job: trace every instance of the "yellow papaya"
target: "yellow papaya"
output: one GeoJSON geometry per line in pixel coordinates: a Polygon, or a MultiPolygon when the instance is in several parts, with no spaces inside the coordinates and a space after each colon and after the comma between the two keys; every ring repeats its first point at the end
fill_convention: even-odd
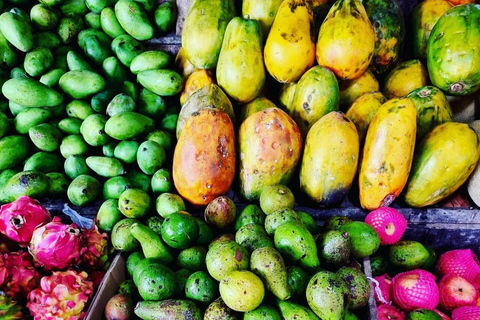
{"type": "Polygon", "coordinates": [[[266,110],[264,109],[272,108],[276,107],[276,105],[266,97],[259,97],[250,102],[242,107],[239,119],[239,123],[241,123],[247,118],[253,114],[259,111],[266,110]]]}
{"type": "Polygon", "coordinates": [[[263,44],[261,33],[260,24],[256,20],[234,17],[229,23],[226,29],[218,61],[216,72],[218,85],[232,98],[242,103],[248,102],[256,98],[262,91],[265,81],[265,69],[263,61],[263,54],[262,50],[263,44]]]}
{"type": "Polygon", "coordinates": [[[215,83],[209,71],[203,69],[199,69],[190,74],[185,82],[185,85],[181,93],[180,98],[180,102],[182,106],[190,96],[197,90],[202,88],[206,85],[215,83]]]}
{"type": "Polygon", "coordinates": [[[258,200],[261,192],[265,186],[280,184],[286,185],[290,180],[301,157],[302,145],[302,138],[297,124],[285,112],[278,108],[270,108],[265,110],[257,112],[246,119],[240,126],[238,136],[239,168],[238,173],[239,175],[240,193],[246,200],[253,201],[258,200]]]}
{"type": "Polygon", "coordinates": [[[320,29],[317,42],[316,55],[318,64],[330,68],[341,80],[358,78],[366,71],[373,57],[375,46],[375,34],[364,7],[360,0],[338,0],[331,8],[320,29]]]}
{"type": "Polygon", "coordinates": [[[410,60],[400,64],[390,71],[390,73],[385,77],[383,93],[388,99],[404,97],[414,90],[426,86],[428,81],[428,72],[425,66],[418,60],[410,60]]]}
{"type": "Polygon", "coordinates": [[[180,47],[175,59],[175,68],[176,70],[182,77],[185,81],[195,70],[197,70],[190,61],[186,58],[185,53],[183,47],[180,47]]]}
{"type": "Polygon", "coordinates": [[[293,113],[292,117],[298,125],[304,138],[308,131],[315,122],[328,113],[339,109],[339,89],[337,80],[333,72],[327,68],[317,65],[306,72],[297,83],[292,104],[293,113]]]}
{"type": "Polygon", "coordinates": [[[279,7],[284,0],[264,0],[260,1],[256,0],[242,0],[242,16],[246,17],[247,16],[251,19],[255,19],[260,23],[262,30],[263,39],[266,38],[272,25],[279,7]]]}
{"type": "Polygon", "coordinates": [[[235,8],[232,0],[195,0],[190,7],[185,18],[181,39],[185,54],[188,60],[192,63],[194,67],[204,69],[212,69],[216,67],[224,35],[228,23],[235,15],[235,8]]]}
{"type": "Polygon", "coordinates": [[[374,116],[378,110],[387,100],[382,93],[377,91],[378,92],[373,92],[367,93],[356,99],[346,113],[346,117],[350,119],[355,125],[357,129],[360,142],[363,142],[368,128],[374,116]]]}
{"type": "Polygon", "coordinates": [[[405,200],[408,205],[415,207],[423,207],[434,204],[442,200],[454,192],[464,183],[475,168],[477,162],[479,157],[479,143],[477,135],[473,129],[466,124],[455,122],[447,122],[437,126],[430,132],[425,137],[419,146],[414,158],[414,162],[409,180],[406,189],[405,200]]]}
{"type": "Polygon", "coordinates": [[[445,95],[441,90],[433,86],[427,86],[420,88],[413,91],[406,96],[414,102],[417,109],[417,141],[421,139],[436,126],[442,123],[447,122],[454,121],[453,112],[445,95]]]}
{"type": "Polygon", "coordinates": [[[380,90],[379,84],[373,73],[369,69],[364,74],[357,78],[352,80],[347,80],[339,82],[340,96],[340,105],[348,108],[355,100],[361,96],[366,93],[378,91],[380,90]]]}
{"type": "Polygon", "coordinates": [[[315,41],[313,38],[313,18],[311,10],[304,0],[284,0],[280,6],[266,41],[264,52],[265,65],[269,73],[278,81],[282,83],[289,82],[294,82],[299,79],[306,70],[313,66],[315,58],[315,41]]]}
{"type": "Polygon", "coordinates": [[[398,196],[405,186],[411,168],[415,143],[417,110],[413,102],[410,98],[400,99],[396,98],[388,101],[380,107],[374,116],[367,131],[359,175],[360,204],[364,209],[373,210],[383,206],[389,206],[398,196]]]}
{"type": "Polygon", "coordinates": [[[307,135],[304,150],[300,171],[300,188],[304,192],[313,200],[322,205],[332,205],[341,202],[349,191],[356,173],[359,154],[359,140],[357,131],[353,122],[348,119],[343,113],[335,111],[324,116],[313,125],[307,135]]]}
{"type": "Polygon", "coordinates": [[[289,83],[283,83],[279,91],[279,95],[278,97],[279,103],[279,107],[289,114],[291,116],[293,115],[293,111],[292,104],[296,88],[297,83],[296,82],[293,82],[289,83]]]}
{"type": "Polygon", "coordinates": [[[188,118],[174,150],[172,173],[174,184],[179,194],[194,206],[204,206],[217,197],[226,193],[232,184],[235,174],[235,163],[236,159],[234,126],[228,114],[220,110],[203,108],[188,118]]]}

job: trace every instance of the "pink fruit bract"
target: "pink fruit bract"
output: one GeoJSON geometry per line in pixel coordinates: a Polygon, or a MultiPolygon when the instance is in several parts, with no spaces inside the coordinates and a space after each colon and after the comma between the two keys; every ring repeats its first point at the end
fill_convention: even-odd
{"type": "Polygon", "coordinates": [[[19,243],[21,247],[26,247],[31,240],[34,229],[41,224],[50,222],[52,219],[50,214],[38,201],[27,196],[23,196],[8,204],[6,204],[0,207],[0,232],[7,236],[10,239],[19,243]]]}
{"type": "Polygon", "coordinates": [[[79,230],[75,224],[70,225],[62,224],[60,217],[54,217],[53,221],[44,225],[40,226],[34,230],[32,238],[28,248],[29,251],[33,257],[36,265],[44,267],[47,270],[61,270],[79,263],[81,255],[87,250],[82,244],[82,236],[79,230]]]}
{"type": "Polygon", "coordinates": [[[380,320],[401,320],[405,319],[405,316],[403,312],[399,310],[395,307],[391,305],[381,305],[377,307],[377,319],[380,320]]]}
{"type": "Polygon", "coordinates": [[[93,294],[93,285],[91,281],[87,280],[88,275],[85,271],[80,272],[69,269],[65,271],[54,271],[51,276],[46,276],[41,279],[40,288],[32,291],[28,296],[27,307],[35,320],[76,320],[83,319],[86,311],[85,307],[93,294]]]}
{"type": "Polygon", "coordinates": [[[97,227],[94,223],[91,229],[83,230],[84,245],[87,249],[81,257],[83,264],[92,268],[96,269],[100,269],[104,267],[108,258],[108,235],[105,233],[100,233],[97,227]]]}
{"type": "Polygon", "coordinates": [[[429,272],[419,269],[408,271],[397,275],[392,279],[391,290],[391,294],[393,302],[404,311],[411,311],[418,308],[427,309],[435,309],[439,302],[439,290],[436,283],[436,277],[429,272]]]}
{"type": "Polygon", "coordinates": [[[450,273],[461,276],[471,283],[474,282],[477,275],[480,274],[480,264],[478,259],[474,252],[470,249],[457,249],[455,250],[447,251],[440,256],[436,264],[436,272],[439,277],[442,277],[447,274],[450,273]]]}
{"type": "Polygon", "coordinates": [[[381,207],[371,212],[366,216],[365,223],[366,223],[373,227],[378,234],[381,241],[381,245],[390,245],[395,243],[399,241],[403,235],[407,227],[407,222],[403,215],[397,210],[393,208],[387,207],[381,207]]]}
{"type": "Polygon", "coordinates": [[[391,302],[390,291],[391,282],[391,278],[386,274],[380,276],[374,277],[373,286],[375,298],[377,305],[386,304],[390,304],[391,302]]]}
{"type": "Polygon", "coordinates": [[[8,296],[14,299],[23,298],[32,290],[38,287],[40,281],[41,275],[34,267],[32,258],[28,252],[23,252],[12,252],[8,254],[4,254],[2,258],[4,263],[5,276],[3,284],[0,288],[0,291],[4,291],[8,296]]]}
{"type": "Polygon", "coordinates": [[[456,308],[464,306],[472,306],[476,305],[478,294],[476,288],[463,277],[452,274],[447,274],[442,278],[438,284],[440,295],[440,299],[439,304],[442,310],[451,311],[456,308]]]}
{"type": "Polygon", "coordinates": [[[480,320],[480,307],[476,306],[467,306],[465,307],[461,307],[454,310],[453,309],[452,316],[452,320],[480,320]]]}

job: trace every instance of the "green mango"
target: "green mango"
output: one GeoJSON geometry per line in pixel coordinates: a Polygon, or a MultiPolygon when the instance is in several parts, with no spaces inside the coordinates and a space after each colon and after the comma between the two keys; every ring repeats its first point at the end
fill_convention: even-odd
{"type": "Polygon", "coordinates": [[[66,111],[68,116],[71,117],[78,118],[82,120],[84,120],[89,116],[95,113],[91,107],[88,103],[82,100],[72,100],[71,102],[66,105],[66,111]]]}
{"type": "Polygon", "coordinates": [[[157,4],[157,1],[153,0],[135,0],[136,2],[140,4],[140,5],[144,10],[149,12],[152,11],[157,4]]]}
{"type": "Polygon", "coordinates": [[[137,155],[137,163],[139,167],[145,174],[152,175],[164,165],[167,159],[167,155],[164,149],[157,143],[151,140],[147,140],[141,144],[138,148],[137,155]]]}
{"type": "Polygon", "coordinates": [[[154,70],[146,70],[138,73],[137,78],[138,82],[143,86],[149,90],[161,96],[172,96],[180,93],[183,88],[183,80],[181,76],[176,72],[172,70],[160,69],[154,70]]]}
{"type": "MultiPolygon", "coordinates": [[[[140,54],[146,50],[143,44],[133,38],[129,39],[118,42],[118,44],[113,50],[118,58],[122,63],[126,67],[130,68],[131,63],[134,59],[136,57],[140,54]]],[[[114,39],[122,38],[126,37],[125,35],[122,35],[114,39]]],[[[112,43],[112,49],[113,47],[113,41],[112,43]]]]}
{"type": "Polygon", "coordinates": [[[17,132],[21,134],[27,134],[30,128],[42,123],[45,123],[52,119],[52,115],[50,111],[42,108],[28,108],[18,113],[14,120],[14,125],[17,132]]]}
{"type": "Polygon", "coordinates": [[[57,68],[66,70],[68,69],[66,56],[67,58],[67,53],[74,49],[70,46],[64,45],[60,45],[53,51],[54,57],[54,64],[53,68],[57,68]]]}
{"type": "Polygon", "coordinates": [[[140,5],[140,4],[134,1],[124,0],[119,0],[115,5],[115,15],[117,18],[119,23],[126,32],[134,38],[141,41],[148,40],[152,38],[154,34],[154,30],[145,12],[140,5]]]}
{"type": "Polygon", "coordinates": [[[151,179],[151,188],[153,193],[158,194],[163,193],[167,193],[172,191],[174,186],[173,184],[173,180],[172,175],[170,170],[165,168],[161,168],[155,172],[151,179]]]}
{"type": "Polygon", "coordinates": [[[343,319],[345,312],[345,296],[346,290],[345,285],[341,279],[334,273],[326,271],[322,271],[315,274],[310,280],[307,286],[306,292],[306,296],[308,304],[318,317],[324,320],[330,320],[343,319]]]}
{"type": "Polygon", "coordinates": [[[13,47],[3,35],[0,31],[0,63],[2,67],[10,69],[14,67],[18,64],[18,57],[13,47]]]}
{"type": "Polygon", "coordinates": [[[244,208],[236,218],[234,227],[237,232],[242,226],[253,223],[264,227],[266,217],[265,213],[261,210],[259,206],[255,204],[249,204],[244,208]]]}
{"type": "Polygon", "coordinates": [[[130,66],[130,70],[133,74],[137,74],[141,72],[146,70],[157,69],[162,69],[166,68],[169,64],[171,59],[169,54],[163,51],[159,50],[152,50],[150,51],[146,51],[141,53],[134,58],[131,62],[130,66]]]}
{"type": "Polygon", "coordinates": [[[61,132],[66,135],[71,135],[80,134],[80,128],[83,121],[81,119],[77,118],[67,118],[60,120],[58,124],[58,127],[61,132]]]}
{"type": "Polygon", "coordinates": [[[50,31],[42,31],[44,32],[39,32],[35,33],[34,38],[34,46],[35,48],[40,47],[47,48],[52,50],[60,46],[60,40],[58,36],[54,33],[50,31]]]}
{"type": "Polygon", "coordinates": [[[310,278],[308,274],[301,268],[297,266],[290,266],[288,267],[287,268],[287,272],[288,282],[291,290],[292,296],[297,296],[302,295],[304,294],[310,278]]]}
{"type": "Polygon", "coordinates": [[[126,217],[131,218],[141,218],[146,216],[149,212],[152,206],[152,202],[150,197],[147,192],[142,190],[133,188],[129,188],[123,192],[120,196],[118,205],[119,209],[126,217]]]}
{"type": "Polygon", "coordinates": [[[105,113],[108,104],[118,92],[118,89],[114,87],[107,87],[106,89],[101,91],[93,96],[92,95],[91,102],[91,106],[94,111],[98,113],[105,113]]]}
{"type": "Polygon", "coordinates": [[[88,12],[85,16],[84,19],[87,27],[90,28],[97,29],[101,29],[101,27],[100,14],[92,12],[88,12]]]}
{"type": "Polygon", "coordinates": [[[0,186],[1,186],[5,185],[8,180],[13,176],[18,173],[22,171],[20,168],[16,168],[14,169],[6,169],[0,172],[0,186]]]}
{"type": "Polygon", "coordinates": [[[121,175],[124,173],[124,168],[120,161],[114,158],[105,157],[97,156],[90,156],[86,158],[87,166],[98,175],[100,176],[109,178],[121,175]]]}
{"type": "MultiPolygon", "coordinates": [[[[167,300],[157,301],[142,301],[137,304],[134,311],[135,315],[144,320],[167,319],[167,318],[176,319],[183,319],[187,318],[193,320],[202,320],[203,318],[201,311],[192,300],[168,299],[167,300]]],[[[223,319],[229,320],[226,318],[220,318],[223,319]]]]}
{"type": "Polygon", "coordinates": [[[262,279],[266,286],[266,289],[274,294],[279,300],[285,300],[290,299],[291,293],[287,278],[287,269],[284,260],[278,251],[273,248],[268,247],[264,247],[255,250],[252,252],[250,260],[250,269],[262,279]]]}
{"type": "Polygon", "coordinates": [[[265,229],[268,235],[273,235],[278,227],[285,223],[290,222],[296,222],[302,224],[299,215],[293,210],[288,208],[282,210],[276,211],[266,216],[265,223],[265,229]]]}
{"type": "Polygon", "coordinates": [[[86,7],[85,1],[71,0],[63,0],[60,9],[63,15],[73,14],[82,16],[86,14],[87,14],[88,10],[87,5],[86,7]]]}
{"type": "Polygon", "coordinates": [[[125,94],[129,96],[135,101],[139,100],[138,99],[139,93],[139,89],[137,84],[136,86],[136,83],[127,80],[123,82],[120,89],[120,92],[125,94]]]}
{"type": "Polygon", "coordinates": [[[85,51],[86,45],[86,41],[88,37],[93,36],[97,37],[98,41],[105,47],[110,45],[111,41],[110,37],[101,30],[92,28],[88,28],[83,30],[78,34],[77,42],[80,48],[85,51]]]}
{"type": "Polygon", "coordinates": [[[282,317],[277,309],[272,306],[262,303],[260,306],[253,310],[245,313],[244,314],[243,320],[282,320],[282,317]]]}
{"type": "Polygon", "coordinates": [[[50,173],[46,173],[46,175],[49,180],[49,186],[46,194],[47,194],[48,197],[59,199],[57,198],[64,198],[67,194],[67,190],[70,183],[70,181],[67,176],[63,173],[57,172],[48,172],[50,173]]]}
{"type": "Polygon", "coordinates": [[[72,180],[81,175],[89,175],[91,172],[88,166],[87,166],[85,158],[81,156],[72,155],[67,157],[64,163],[64,170],[68,177],[72,180]]]}
{"type": "Polygon", "coordinates": [[[116,2],[118,0],[85,0],[85,4],[87,8],[91,11],[95,13],[101,13],[101,12],[105,7],[109,6],[113,6],[116,2]]]}
{"type": "Polygon", "coordinates": [[[241,103],[246,103],[253,100],[260,95],[264,85],[266,76],[265,67],[263,61],[263,42],[260,24],[257,20],[235,17],[229,23],[226,29],[218,60],[216,72],[218,85],[231,97],[241,103]]]}
{"type": "Polygon", "coordinates": [[[28,157],[30,148],[30,144],[27,138],[17,135],[10,135],[12,136],[7,136],[0,139],[0,150],[3,150],[0,153],[0,171],[7,169],[11,169],[18,166],[28,157]]]}
{"type": "Polygon", "coordinates": [[[39,149],[43,151],[51,152],[55,151],[59,149],[62,137],[61,133],[56,126],[52,125],[48,123],[42,123],[30,128],[28,132],[31,140],[35,146],[39,149]]]}
{"type": "MultiPolygon", "coordinates": [[[[320,320],[310,309],[306,307],[296,303],[290,301],[286,301],[278,300],[277,304],[283,319],[291,319],[314,320],[320,320]]],[[[344,318],[337,318],[340,319],[344,318]]]]}
{"type": "Polygon", "coordinates": [[[72,134],[74,135],[69,135],[64,137],[60,145],[60,151],[61,155],[65,158],[67,158],[71,155],[75,155],[79,156],[84,155],[88,152],[88,147],[81,135],[77,134],[72,134]]]}
{"type": "Polygon", "coordinates": [[[43,75],[46,71],[52,67],[53,63],[53,55],[50,50],[46,48],[38,47],[29,52],[25,55],[24,64],[24,68],[28,75],[32,77],[37,77],[43,75]]]}
{"type": "Polygon", "coordinates": [[[150,176],[147,175],[140,171],[136,170],[129,170],[125,176],[130,182],[132,188],[139,189],[146,192],[149,192],[150,188],[150,176]]]}
{"type": "Polygon", "coordinates": [[[140,145],[140,143],[136,141],[130,141],[126,140],[121,142],[117,144],[114,150],[114,157],[128,164],[132,164],[136,162],[137,156],[137,151],[140,145]]]}
{"type": "Polygon", "coordinates": [[[111,141],[106,144],[102,146],[102,152],[104,156],[109,157],[113,157],[114,155],[114,151],[118,143],[117,141],[111,141]]]}
{"type": "Polygon", "coordinates": [[[58,168],[61,168],[63,164],[63,159],[61,159],[57,153],[43,152],[37,152],[27,159],[24,164],[23,171],[37,171],[42,172],[46,174],[47,173],[53,172],[58,170],[58,168]]]}
{"type": "Polygon", "coordinates": [[[130,183],[129,179],[124,176],[116,176],[106,180],[103,186],[103,193],[104,199],[119,199],[122,193],[126,190],[133,187],[134,186],[130,183]]]}
{"type": "Polygon", "coordinates": [[[97,224],[100,230],[107,232],[111,232],[115,224],[120,221],[124,217],[118,208],[118,199],[106,199],[102,204],[99,209],[96,217],[97,219],[97,224]]]}
{"type": "Polygon", "coordinates": [[[125,113],[118,114],[108,119],[105,125],[105,132],[111,137],[118,140],[125,140],[135,138],[145,134],[153,130],[154,126],[154,121],[150,118],[135,112],[123,112],[125,113]]]}
{"type": "Polygon", "coordinates": [[[66,72],[64,69],[56,68],[57,69],[52,69],[43,74],[39,80],[39,82],[51,88],[57,85],[62,75],[66,72]]]}
{"type": "Polygon", "coordinates": [[[275,246],[280,253],[284,254],[287,258],[303,267],[313,271],[319,268],[320,264],[317,254],[317,248],[313,237],[308,230],[308,229],[299,223],[295,222],[288,222],[281,225],[275,230],[274,239],[275,246]]]}
{"type": "Polygon", "coordinates": [[[73,205],[80,206],[85,206],[90,204],[94,202],[100,193],[101,187],[100,182],[96,179],[88,175],[80,175],[73,180],[70,184],[67,191],[67,195],[69,200],[73,205]]]}
{"type": "Polygon", "coordinates": [[[3,186],[0,190],[0,202],[12,202],[22,196],[28,196],[37,199],[41,198],[45,196],[49,185],[49,181],[47,177],[44,173],[37,171],[21,171],[10,178],[3,186]]]}
{"type": "MultiPolygon", "coordinates": [[[[10,121],[8,117],[6,116],[4,112],[0,111],[0,138],[1,138],[8,132],[10,125],[10,121]]],[[[28,133],[28,130],[27,131],[28,133]]]]}
{"type": "Polygon", "coordinates": [[[146,116],[153,118],[161,118],[165,114],[166,110],[166,103],[164,99],[160,96],[145,88],[143,88],[140,93],[139,97],[138,106],[138,112],[146,116]]]}
{"type": "Polygon", "coordinates": [[[79,15],[67,15],[62,17],[59,23],[58,29],[58,33],[60,40],[63,44],[68,44],[74,41],[75,39],[84,28],[84,23],[82,17],[79,15]]]}
{"type": "Polygon", "coordinates": [[[105,77],[106,83],[113,85],[118,85],[122,83],[127,80],[127,75],[125,67],[121,63],[116,56],[107,57],[103,62],[102,66],[105,77]]]}
{"type": "Polygon", "coordinates": [[[348,303],[347,305],[348,309],[353,310],[358,309],[366,305],[370,296],[370,287],[369,282],[367,278],[363,272],[355,268],[349,267],[341,267],[337,272],[337,276],[341,278],[345,283],[347,291],[348,299],[348,303]]]}
{"type": "Polygon", "coordinates": [[[0,15],[0,31],[10,44],[12,44],[14,47],[23,52],[27,52],[32,49],[34,44],[33,37],[32,29],[30,25],[28,20],[17,14],[10,12],[5,12],[0,15]]]}
{"type": "Polygon", "coordinates": [[[33,6],[30,10],[30,19],[33,25],[37,28],[42,30],[46,30],[55,28],[59,24],[60,16],[59,12],[52,8],[40,3],[33,6]]]}
{"type": "Polygon", "coordinates": [[[165,244],[158,233],[155,232],[147,226],[142,224],[135,223],[131,225],[130,230],[131,234],[138,240],[142,248],[143,253],[146,258],[155,258],[160,262],[166,265],[170,264],[174,261],[174,257],[170,251],[172,251],[165,244]]]}
{"type": "Polygon", "coordinates": [[[351,249],[352,246],[350,237],[349,237],[348,233],[335,230],[330,230],[323,233],[317,238],[316,242],[317,244],[318,254],[322,262],[325,261],[329,265],[344,265],[350,257],[351,249]]]}
{"type": "Polygon", "coordinates": [[[160,129],[157,129],[147,134],[146,138],[147,140],[151,140],[156,142],[166,150],[170,150],[173,144],[172,137],[172,136],[168,131],[160,129]]]}
{"type": "Polygon", "coordinates": [[[101,27],[104,32],[109,36],[112,38],[115,38],[120,35],[125,34],[127,32],[123,29],[118,20],[113,9],[109,7],[105,7],[101,12],[100,18],[101,20],[101,27]]]}
{"type": "Polygon", "coordinates": [[[121,93],[120,93],[113,98],[108,105],[106,111],[107,115],[110,117],[129,111],[135,111],[136,105],[135,101],[129,96],[125,94],[121,93]]]}
{"type": "Polygon", "coordinates": [[[420,267],[427,261],[429,257],[429,253],[427,249],[420,243],[416,241],[411,241],[403,240],[396,243],[389,248],[389,261],[392,265],[408,270],[412,270],[420,267]]]}
{"type": "Polygon", "coordinates": [[[177,18],[177,6],[175,1],[165,1],[159,5],[156,9],[154,13],[154,21],[155,27],[159,32],[161,34],[166,34],[174,28],[177,18]]]}
{"type": "Polygon", "coordinates": [[[272,248],[274,247],[273,243],[266,233],[264,228],[260,225],[252,223],[242,226],[235,234],[235,241],[240,244],[244,247],[250,252],[252,252],[260,248],[264,247],[268,247],[272,248]]]}
{"type": "Polygon", "coordinates": [[[41,83],[34,79],[24,78],[13,78],[6,81],[2,87],[2,93],[7,99],[13,102],[26,107],[53,107],[62,103],[63,99],[62,95],[56,91],[41,83]]]}
{"type": "Polygon", "coordinates": [[[84,52],[89,59],[98,65],[102,65],[103,61],[111,55],[111,53],[109,44],[103,43],[95,36],[93,34],[92,36],[88,36],[85,40],[84,52]]]}
{"type": "Polygon", "coordinates": [[[71,50],[73,51],[68,51],[66,58],[68,69],[69,71],[84,70],[94,71],[94,70],[89,64],[80,54],[75,51],[71,50]]]}
{"type": "Polygon", "coordinates": [[[107,121],[106,117],[102,115],[98,114],[92,114],[85,119],[82,123],[80,128],[80,132],[82,136],[87,143],[92,146],[101,146],[106,144],[111,138],[105,133],[105,128],[107,121]]]}
{"type": "Polygon", "coordinates": [[[105,88],[105,81],[102,76],[95,72],[87,70],[74,70],[66,73],[60,78],[59,83],[60,88],[69,96],[75,99],[83,99],[101,91],[105,88]]]}
{"type": "MultiPolygon", "coordinates": [[[[185,268],[189,270],[194,271],[206,270],[206,265],[205,261],[207,250],[202,246],[197,245],[183,250],[178,254],[176,261],[176,265],[181,268],[185,268]]],[[[155,218],[162,219],[161,217],[155,216],[155,218]]]]}

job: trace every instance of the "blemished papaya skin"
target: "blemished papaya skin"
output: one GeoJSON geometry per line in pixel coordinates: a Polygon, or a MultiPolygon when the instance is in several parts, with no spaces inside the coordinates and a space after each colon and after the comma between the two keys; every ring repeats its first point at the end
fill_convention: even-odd
{"type": "Polygon", "coordinates": [[[383,206],[388,206],[398,197],[407,182],[412,163],[416,133],[416,124],[417,110],[412,100],[408,98],[400,99],[396,98],[388,101],[380,107],[373,118],[367,131],[359,175],[360,204],[364,209],[373,210],[383,206]]]}
{"type": "Polygon", "coordinates": [[[194,206],[204,206],[217,197],[226,193],[232,184],[235,174],[235,167],[236,159],[234,126],[228,114],[220,110],[205,108],[199,110],[188,117],[174,151],[172,174],[175,187],[180,195],[194,206]]]}
{"type": "Polygon", "coordinates": [[[267,37],[274,20],[277,12],[280,5],[284,0],[265,0],[261,1],[255,0],[242,0],[242,16],[247,16],[251,19],[255,19],[260,23],[262,30],[263,40],[267,37]]]}
{"type": "Polygon", "coordinates": [[[192,74],[188,76],[187,80],[185,81],[185,85],[181,93],[180,98],[180,102],[182,106],[190,96],[197,90],[202,88],[206,85],[211,84],[216,82],[212,77],[211,73],[209,71],[202,69],[199,70],[195,70],[192,74]]]}
{"type": "Polygon", "coordinates": [[[309,7],[304,0],[284,0],[278,10],[272,26],[267,38],[264,50],[264,60],[267,71],[278,81],[282,83],[294,82],[299,79],[306,70],[313,66],[315,59],[315,46],[313,20],[313,16],[309,7]]]}
{"type": "Polygon", "coordinates": [[[408,205],[415,207],[425,207],[436,203],[442,200],[457,190],[466,180],[475,168],[477,162],[479,157],[479,143],[478,138],[474,130],[466,124],[455,122],[447,122],[437,126],[430,132],[425,137],[419,146],[414,158],[414,162],[408,183],[406,189],[405,200],[408,205]]]}
{"type": "Polygon", "coordinates": [[[375,46],[375,36],[373,27],[370,22],[362,2],[358,0],[338,0],[332,7],[320,28],[316,48],[316,56],[318,64],[329,68],[336,74],[339,79],[355,79],[362,75],[368,67],[373,57],[375,46]]]}
{"type": "Polygon", "coordinates": [[[390,73],[385,77],[383,92],[388,99],[399,98],[404,97],[414,90],[427,85],[428,81],[428,73],[427,69],[420,60],[409,60],[400,64],[390,71],[390,73]]]}
{"type": "Polygon", "coordinates": [[[270,108],[265,110],[257,112],[246,119],[240,126],[238,137],[239,167],[238,173],[239,175],[240,192],[242,197],[250,201],[258,200],[264,187],[269,185],[280,184],[286,185],[291,178],[300,159],[302,150],[302,138],[297,124],[285,112],[278,108],[270,108]]]}
{"type": "Polygon", "coordinates": [[[344,198],[350,189],[354,178],[356,174],[359,155],[359,140],[357,131],[353,122],[348,119],[343,113],[335,111],[324,116],[312,126],[306,138],[302,162],[300,172],[300,188],[313,200],[322,205],[330,205],[338,203],[344,198]]]}
{"type": "Polygon", "coordinates": [[[377,91],[378,92],[373,92],[367,93],[356,99],[346,113],[346,117],[350,119],[355,125],[357,129],[360,141],[363,142],[369,125],[374,116],[377,111],[387,100],[382,93],[377,91]]]}

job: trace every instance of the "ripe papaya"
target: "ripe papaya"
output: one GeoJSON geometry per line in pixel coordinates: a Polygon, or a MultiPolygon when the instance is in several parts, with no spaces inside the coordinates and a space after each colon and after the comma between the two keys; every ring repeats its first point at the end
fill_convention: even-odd
{"type": "Polygon", "coordinates": [[[369,125],[377,111],[387,100],[382,93],[377,91],[378,92],[373,92],[367,93],[356,99],[346,113],[346,117],[350,119],[355,125],[357,129],[360,141],[363,142],[369,125]]]}
{"type": "Polygon", "coordinates": [[[480,87],[480,5],[474,4],[467,4],[465,5],[455,6],[442,15],[433,28],[427,46],[427,63],[429,75],[433,85],[437,86],[448,94],[455,95],[467,95],[477,91],[480,87]]]}
{"type": "Polygon", "coordinates": [[[194,67],[204,69],[212,69],[216,67],[225,31],[228,23],[235,15],[235,8],[232,0],[195,0],[189,9],[185,19],[182,34],[182,45],[186,58],[191,62],[194,67]]]}
{"type": "Polygon", "coordinates": [[[227,113],[220,110],[203,108],[192,114],[187,120],[174,151],[172,174],[175,187],[181,196],[195,206],[204,206],[217,197],[226,193],[230,187],[235,175],[235,136],[233,123],[227,113]]]}
{"type": "Polygon", "coordinates": [[[366,93],[378,91],[380,90],[379,84],[373,73],[369,69],[365,73],[358,78],[351,80],[344,80],[339,83],[340,95],[340,105],[348,108],[355,100],[361,96],[366,93]]]}
{"type": "Polygon", "coordinates": [[[477,135],[473,129],[466,124],[455,122],[447,122],[437,126],[430,132],[425,137],[419,146],[414,158],[414,162],[409,180],[406,188],[405,199],[406,203],[414,207],[423,207],[434,204],[442,200],[457,190],[466,180],[475,168],[477,162],[479,157],[479,143],[477,135]]]}
{"type": "Polygon", "coordinates": [[[346,196],[351,186],[357,170],[357,166],[359,155],[359,140],[357,131],[353,122],[351,121],[340,112],[334,111],[324,116],[313,125],[307,135],[300,171],[300,188],[304,192],[313,200],[322,205],[330,205],[338,203],[346,196]]]}
{"type": "Polygon", "coordinates": [[[405,96],[414,90],[427,85],[428,79],[428,71],[420,60],[410,60],[402,63],[392,69],[385,79],[383,93],[389,99],[400,98],[405,96]]]}
{"type": "Polygon", "coordinates": [[[318,64],[330,68],[341,80],[358,78],[366,71],[373,57],[375,46],[375,34],[364,7],[360,0],[338,0],[331,8],[320,29],[317,42],[316,55],[318,64]]]}
{"type": "Polygon", "coordinates": [[[417,109],[417,141],[421,139],[436,126],[442,123],[447,122],[454,121],[454,116],[447,98],[441,90],[432,86],[427,86],[420,88],[413,91],[406,96],[414,102],[417,109]]]}
{"type": "Polygon", "coordinates": [[[411,13],[411,33],[412,53],[414,58],[419,59],[425,59],[428,41],[431,32],[438,19],[447,11],[452,7],[451,3],[445,0],[428,0],[420,2],[417,6],[415,6],[411,13]]]}
{"type": "Polygon", "coordinates": [[[276,105],[266,97],[258,97],[252,101],[242,107],[239,118],[239,123],[243,122],[244,120],[255,113],[269,108],[276,107],[276,105]]]}
{"type": "Polygon", "coordinates": [[[242,0],[242,16],[246,17],[247,16],[251,19],[255,19],[260,23],[264,40],[267,37],[274,20],[279,7],[283,0],[265,0],[261,1],[255,0],[242,0]]]}
{"type": "Polygon", "coordinates": [[[301,156],[302,146],[302,139],[298,125],[285,112],[278,108],[270,108],[265,110],[257,112],[246,119],[240,126],[238,137],[239,151],[239,176],[240,192],[243,197],[250,201],[258,200],[261,192],[265,186],[280,184],[286,185],[290,180],[299,161],[301,156]]]}
{"type": "Polygon", "coordinates": [[[374,28],[375,34],[375,49],[370,68],[377,74],[382,74],[388,71],[398,63],[402,54],[405,36],[405,23],[402,10],[396,0],[364,0],[363,3],[370,21],[374,28]]]}
{"type": "Polygon", "coordinates": [[[256,98],[262,90],[265,82],[265,69],[263,61],[263,44],[260,25],[256,20],[235,17],[229,23],[226,29],[218,60],[216,72],[218,85],[232,98],[242,103],[248,102],[256,98]]]}
{"type": "Polygon", "coordinates": [[[400,99],[396,98],[388,101],[380,107],[373,118],[367,131],[360,169],[359,178],[360,204],[364,209],[373,210],[383,206],[388,206],[397,198],[406,184],[411,167],[415,143],[417,111],[412,100],[408,98],[400,99]]]}
{"type": "Polygon", "coordinates": [[[309,7],[304,0],[284,0],[280,6],[275,17],[273,24],[267,38],[264,50],[264,55],[265,65],[269,73],[278,81],[282,83],[289,82],[294,82],[299,79],[306,70],[313,66],[315,58],[315,41],[313,37],[314,30],[312,13],[309,7]]]}
{"type": "Polygon", "coordinates": [[[315,122],[328,113],[339,109],[339,87],[334,73],[326,67],[319,66],[315,66],[305,73],[298,82],[296,88],[292,104],[293,113],[292,117],[298,125],[303,137],[306,137],[308,131],[315,122]]]}
{"type": "Polygon", "coordinates": [[[214,79],[209,71],[202,69],[194,71],[191,75],[189,75],[185,82],[185,85],[181,93],[180,98],[180,102],[182,106],[186,101],[193,93],[199,89],[203,88],[205,85],[214,83],[214,79]]]}

